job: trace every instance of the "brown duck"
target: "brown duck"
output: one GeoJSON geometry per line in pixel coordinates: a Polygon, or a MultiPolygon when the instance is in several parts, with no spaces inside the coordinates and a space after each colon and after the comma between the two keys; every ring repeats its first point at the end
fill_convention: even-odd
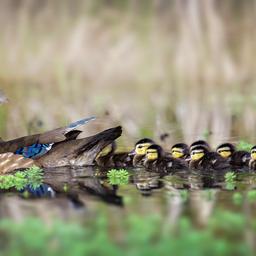
{"type": "Polygon", "coordinates": [[[76,139],[80,131],[75,130],[78,126],[83,125],[89,121],[84,119],[71,124],[66,127],[56,129],[45,133],[28,136],[9,141],[2,141],[0,149],[2,153],[0,156],[0,173],[6,173],[17,169],[26,168],[35,165],[46,168],[50,167],[69,166],[77,166],[92,165],[96,157],[103,148],[110,144],[121,135],[122,131],[120,126],[106,130],[90,137],[80,139],[76,139]],[[12,153],[21,147],[26,147],[36,143],[54,143],[50,151],[43,155],[35,159],[28,159],[12,153]]]}

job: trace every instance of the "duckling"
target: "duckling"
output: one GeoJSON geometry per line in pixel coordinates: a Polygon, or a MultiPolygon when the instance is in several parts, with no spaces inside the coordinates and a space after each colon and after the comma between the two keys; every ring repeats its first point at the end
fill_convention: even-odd
{"type": "Polygon", "coordinates": [[[251,148],[250,157],[249,166],[250,170],[256,170],[256,145],[251,148]]]}
{"type": "Polygon", "coordinates": [[[189,169],[206,170],[224,170],[230,167],[230,166],[227,160],[221,157],[218,153],[214,152],[211,152],[207,146],[200,145],[194,146],[193,147],[191,151],[190,149],[190,153],[191,159],[189,163],[189,169]]]}
{"type": "Polygon", "coordinates": [[[205,147],[210,151],[211,149],[210,145],[204,140],[198,140],[194,142],[190,145],[189,149],[190,151],[193,150],[194,147],[200,146],[204,146],[205,147]]]}
{"type": "Polygon", "coordinates": [[[162,147],[156,144],[150,145],[147,149],[144,161],[144,167],[151,170],[152,171],[162,173],[168,173],[177,170],[183,169],[187,169],[187,165],[185,161],[181,159],[174,158],[170,156],[167,155],[162,148],[162,147]]]}
{"type": "Polygon", "coordinates": [[[133,162],[133,167],[142,167],[143,165],[144,158],[147,152],[147,149],[152,145],[156,143],[152,140],[148,138],[144,138],[136,142],[135,146],[133,159],[132,164],[133,162]]]}
{"type": "Polygon", "coordinates": [[[223,143],[216,148],[216,152],[221,156],[229,161],[230,165],[235,168],[242,168],[248,166],[250,158],[250,153],[246,151],[241,151],[243,150],[236,151],[236,147],[233,144],[229,143],[223,143]]]}
{"type": "Polygon", "coordinates": [[[190,156],[189,152],[189,148],[187,144],[183,143],[178,143],[174,145],[173,145],[171,149],[171,155],[173,158],[188,159],[190,156]]]}
{"type": "Polygon", "coordinates": [[[130,152],[126,152],[114,153],[116,149],[116,145],[112,143],[112,147],[110,151],[106,155],[98,157],[95,162],[100,166],[105,167],[139,167],[143,166],[143,159],[146,153],[147,148],[155,142],[147,137],[136,142],[134,149],[130,152]]]}

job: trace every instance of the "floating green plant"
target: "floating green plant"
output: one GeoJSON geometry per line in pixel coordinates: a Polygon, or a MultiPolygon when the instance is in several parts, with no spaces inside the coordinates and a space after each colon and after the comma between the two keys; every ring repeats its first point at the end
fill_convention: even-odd
{"type": "Polygon", "coordinates": [[[29,168],[24,171],[18,171],[14,174],[12,174],[0,176],[0,189],[7,189],[14,188],[18,190],[19,190],[23,189],[26,185],[30,185],[34,189],[38,187],[42,184],[43,176],[43,170],[36,166],[34,166],[29,168]]]}
{"type": "Polygon", "coordinates": [[[129,172],[127,170],[123,169],[117,170],[119,169],[112,169],[108,171],[107,175],[109,183],[113,185],[124,185],[128,184],[129,180],[129,172]]]}
{"type": "Polygon", "coordinates": [[[227,172],[224,177],[225,178],[226,188],[226,189],[231,190],[233,190],[235,188],[235,184],[236,174],[233,172],[227,172]]]}

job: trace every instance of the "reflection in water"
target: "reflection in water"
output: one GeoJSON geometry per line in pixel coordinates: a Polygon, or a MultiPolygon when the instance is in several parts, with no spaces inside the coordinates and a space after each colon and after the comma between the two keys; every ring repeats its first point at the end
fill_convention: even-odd
{"type": "Polygon", "coordinates": [[[55,192],[49,185],[45,184],[41,184],[38,188],[37,186],[36,188],[31,185],[28,185],[23,189],[19,191],[22,197],[29,198],[33,197],[38,198],[47,197],[51,198],[55,197],[55,192]]]}
{"type": "MultiPolygon", "coordinates": [[[[165,222],[166,226],[174,227],[175,224],[181,216],[189,216],[197,226],[205,226],[214,209],[221,207],[233,210],[237,210],[232,203],[232,195],[238,191],[242,191],[256,187],[256,178],[254,174],[247,174],[243,173],[238,175],[236,185],[232,190],[228,190],[225,184],[224,173],[194,172],[181,171],[167,175],[161,175],[157,173],[148,172],[141,168],[129,170],[130,176],[128,185],[111,185],[106,175],[107,170],[102,171],[99,169],[91,167],[76,169],[60,167],[62,168],[46,169],[44,177],[44,184],[37,189],[28,186],[21,192],[17,194],[14,191],[12,194],[2,193],[0,199],[0,218],[9,217],[18,220],[31,215],[38,216],[48,222],[52,221],[56,218],[68,219],[73,218],[80,220],[94,216],[99,212],[104,211],[108,216],[111,225],[117,225],[122,219],[125,214],[136,213],[142,216],[152,213],[158,214],[165,222]],[[24,196],[25,192],[29,193],[29,196],[24,196]]],[[[251,219],[255,214],[256,208],[250,208],[249,214],[251,219]]]]}

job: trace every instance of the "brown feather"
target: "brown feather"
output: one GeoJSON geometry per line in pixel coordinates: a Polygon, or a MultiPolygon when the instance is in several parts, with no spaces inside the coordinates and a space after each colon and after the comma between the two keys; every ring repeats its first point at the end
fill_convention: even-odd
{"type": "Polygon", "coordinates": [[[17,155],[10,152],[6,153],[0,154],[0,174],[6,174],[11,172],[17,169],[20,169],[32,167],[34,165],[38,165],[34,160],[22,157],[21,155],[17,155]]]}

